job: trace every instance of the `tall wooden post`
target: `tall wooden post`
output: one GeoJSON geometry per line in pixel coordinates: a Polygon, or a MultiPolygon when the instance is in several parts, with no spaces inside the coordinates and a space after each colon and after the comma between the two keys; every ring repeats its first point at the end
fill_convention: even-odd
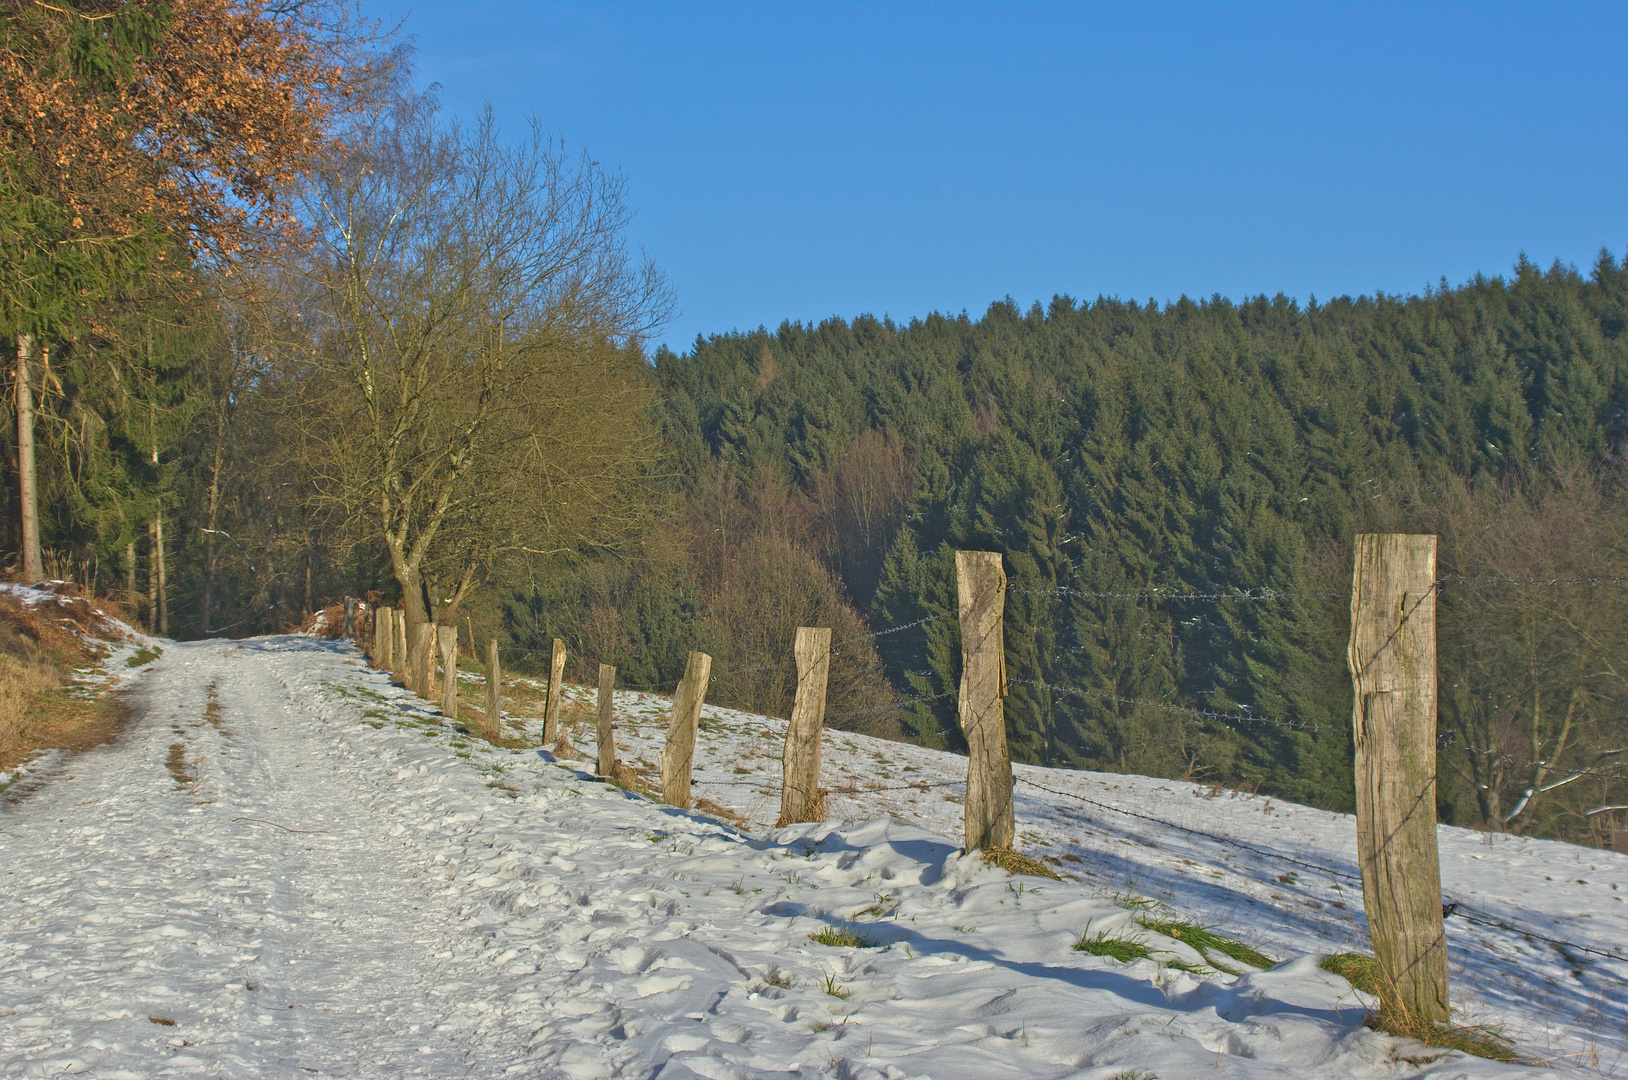
{"type": "Polygon", "coordinates": [[[406,685],[410,681],[410,653],[408,645],[408,631],[406,609],[394,610],[392,625],[395,636],[392,652],[395,659],[393,669],[406,685]]]}
{"type": "Polygon", "coordinates": [[[700,714],[710,679],[711,656],[693,650],[688,657],[685,673],[674,695],[666,743],[662,756],[662,797],[669,805],[689,809],[693,761],[700,714]]]}
{"type": "Polygon", "coordinates": [[[783,751],[782,803],[778,825],[822,821],[825,816],[824,799],[819,787],[821,742],[830,659],[831,628],[798,627],[796,633],[794,651],[797,673],[797,684],[783,751]]]}
{"type": "Polygon", "coordinates": [[[597,771],[600,776],[616,779],[619,770],[614,738],[613,721],[613,703],[616,668],[605,664],[599,664],[597,712],[597,771]]]}
{"type": "Polygon", "coordinates": [[[429,700],[439,700],[441,687],[438,659],[445,628],[438,623],[427,623],[429,635],[429,662],[426,668],[427,681],[422,696],[429,700]]]}
{"type": "Polygon", "coordinates": [[[352,597],[346,595],[343,599],[343,609],[341,631],[341,638],[350,638],[354,636],[355,605],[357,601],[352,597]]]}
{"type": "Polygon", "coordinates": [[[501,737],[501,690],[498,643],[495,637],[488,640],[485,694],[485,726],[489,738],[495,740],[501,737]]]}
{"type": "Polygon", "coordinates": [[[389,671],[394,669],[393,653],[394,637],[394,628],[393,624],[394,608],[382,607],[375,612],[375,666],[382,670],[389,671]]]}
{"type": "Polygon", "coordinates": [[[1004,719],[1004,698],[1006,691],[1003,621],[1006,582],[1000,553],[957,551],[956,560],[963,669],[959,690],[959,722],[969,747],[964,813],[964,844],[967,852],[993,847],[1011,848],[1014,839],[1013,778],[1004,719]]]}
{"type": "Polygon", "coordinates": [[[1436,781],[1437,667],[1435,570],[1437,538],[1433,535],[1359,534],[1355,539],[1349,660],[1354,692],[1355,783],[1359,856],[1365,907],[1385,1005],[1416,1021],[1445,1022],[1449,1015],[1448,978],[1437,842],[1436,781]]]}
{"type": "Polygon", "coordinates": [[[458,712],[457,699],[458,689],[457,662],[458,638],[455,624],[441,626],[439,637],[439,648],[442,666],[440,705],[441,712],[447,720],[456,720],[458,712]]]}
{"type": "Polygon", "coordinates": [[[430,672],[432,665],[432,649],[435,638],[435,628],[433,623],[417,623],[411,628],[414,636],[411,660],[411,689],[421,698],[427,699],[431,698],[430,683],[430,672]]]}
{"type": "Polygon", "coordinates": [[[545,708],[544,744],[553,744],[553,752],[556,757],[573,756],[575,752],[567,734],[562,729],[560,719],[563,702],[563,674],[567,659],[567,652],[564,644],[559,638],[553,638],[552,644],[549,687],[545,708]]]}

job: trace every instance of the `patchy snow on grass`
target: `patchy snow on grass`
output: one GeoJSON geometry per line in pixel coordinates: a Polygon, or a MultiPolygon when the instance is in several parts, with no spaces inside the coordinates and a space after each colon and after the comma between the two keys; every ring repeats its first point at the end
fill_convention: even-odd
{"type": "MultiPolygon", "coordinates": [[[[1161,824],[1021,785],[1017,809],[1022,846],[1071,878],[1015,877],[958,850],[961,758],[832,731],[824,743],[831,821],[776,830],[781,722],[708,707],[698,753],[697,788],[714,813],[682,812],[592,779],[593,729],[584,690],[566,716],[582,760],[555,761],[545,751],[492,748],[363,665],[345,643],[279,638],[169,645],[131,690],[145,706],[120,743],[79,755],[72,771],[0,814],[0,1075],[225,1076],[826,1077],[843,1080],[1020,1077],[1529,1077],[1613,1068],[1625,1041],[1620,966],[1449,920],[1456,993],[1471,1020],[1497,1022],[1538,1056],[1594,1051],[1534,1069],[1445,1054],[1365,1029],[1367,1003],[1318,959],[1363,943],[1360,892],[1350,883],[1171,827],[1185,826],[1343,872],[1354,871],[1349,818],[1164,780],[1019,768],[1020,777],[1167,823],[1161,824]],[[1257,950],[1276,963],[1260,970],[1203,940],[1196,949],[1176,936],[1185,921],[1257,950]],[[1075,945],[1107,937],[1140,941],[1148,953],[1127,963],[1075,945]]],[[[1628,860],[1584,848],[1443,830],[1443,874],[1451,897],[1561,939],[1607,944],[1623,938],[1615,894],[1628,860]]],[[[616,696],[622,759],[649,769],[659,760],[666,701],[632,693],[616,696]]]]}

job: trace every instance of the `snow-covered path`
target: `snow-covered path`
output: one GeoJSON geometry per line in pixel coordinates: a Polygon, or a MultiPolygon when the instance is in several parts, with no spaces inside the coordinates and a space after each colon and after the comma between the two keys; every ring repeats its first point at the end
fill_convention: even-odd
{"type": "MultiPolygon", "coordinates": [[[[1193,974],[1148,960],[1129,965],[1071,949],[1082,933],[1134,929],[1135,912],[1092,886],[1009,877],[926,830],[889,820],[799,827],[754,837],[602,785],[536,751],[502,751],[463,737],[340,645],[297,638],[171,645],[136,688],[142,713],[118,743],[80,756],[0,815],[0,1075],[279,1077],[506,1076],[973,1078],[1544,1076],[1548,1071],[1430,1053],[1360,1028],[1364,1004],[1310,954],[1240,977],[1193,974]],[[850,920],[876,947],[823,946],[809,934],[850,920]]],[[[1160,948],[1196,968],[1208,960],[1167,939],[1160,948]]]]}

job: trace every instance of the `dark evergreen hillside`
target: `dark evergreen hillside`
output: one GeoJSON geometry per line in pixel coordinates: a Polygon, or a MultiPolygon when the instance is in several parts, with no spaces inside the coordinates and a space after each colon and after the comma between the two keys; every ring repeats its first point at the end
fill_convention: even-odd
{"type": "MultiPolygon", "coordinates": [[[[807,507],[802,542],[837,578],[875,631],[953,610],[952,548],[1001,550],[1008,566],[1008,731],[1020,760],[1213,779],[1338,808],[1350,806],[1349,678],[1346,665],[1350,536],[1366,529],[1422,529],[1442,534],[1442,573],[1477,577],[1613,576],[1564,568],[1623,565],[1615,457],[1628,430],[1628,269],[1603,253],[1591,276],[1519,262],[1511,279],[1482,279],[1420,297],[1345,298],[1303,308],[1286,298],[1149,304],[1055,298],[1047,308],[994,303],[981,318],[932,316],[903,326],[867,317],[708,337],[684,355],[656,355],[666,430],[692,491],[725,483],[787,489],[807,507]],[[1559,517],[1574,522],[1566,537],[1537,535],[1559,517]]],[[[1443,589],[1443,810],[1449,819],[1503,818],[1537,764],[1592,773],[1523,812],[1547,831],[1578,833],[1585,820],[1559,796],[1606,792],[1609,735],[1622,733],[1623,681],[1599,674],[1601,657],[1628,671],[1620,643],[1582,626],[1572,609],[1625,613],[1621,586],[1449,585],[1443,589]],[[1468,686],[1472,658],[1513,650],[1479,685],[1468,686]],[[1559,660],[1563,623],[1581,636],[1559,660]],[[1511,606],[1544,616],[1490,615],[1511,606]]],[[[877,638],[906,732],[929,743],[959,746],[953,713],[959,647],[952,617],[877,638]]]]}

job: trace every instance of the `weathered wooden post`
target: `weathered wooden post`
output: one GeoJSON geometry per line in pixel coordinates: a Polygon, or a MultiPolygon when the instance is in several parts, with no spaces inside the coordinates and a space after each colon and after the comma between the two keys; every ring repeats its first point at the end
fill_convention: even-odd
{"type": "Polygon", "coordinates": [[[354,636],[354,625],[356,606],[356,599],[346,595],[343,599],[343,610],[341,632],[341,637],[350,638],[354,636]]]}
{"type": "Polygon", "coordinates": [[[619,775],[613,728],[613,700],[616,668],[602,663],[599,667],[597,711],[597,770],[599,775],[614,779],[619,775]]]}
{"type": "Polygon", "coordinates": [[[406,685],[410,679],[410,652],[408,647],[406,610],[394,610],[392,623],[395,639],[392,649],[395,660],[393,669],[406,685]]]}
{"type": "Polygon", "coordinates": [[[412,657],[411,688],[420,698],[428,699],[432,697],[430,675],[432,667],[432,650],[435,639],[435,627],[433,623],[426,622],[413,625],[412,630],[414,637],[412,657]]]}
{"type": "Polygon", "coordinates": [[[1003,621],[1006,582],[1000,553],[956,551],[959,612],[963,665],[959,691],[959,722],[969,746],[964,812],[964,843],[966,851],[1011,847],[1014,839],[1013,778],[1004,719],[1005,675],[1003,621]]]}
{"type": "Polygon", "coordinates": [[[554,747],[553,752],[556,757],[574,756],[574,748],[565,732],[561,729],[560,718],[563,701],[563,675],[567,657],[566,649],[561,639],[553,638],[552,645],[549,685],[545,707],[545,725],[543,739],[545,744],[552,742],[554,747]]]}
{"type": "Polygon", "coordinates": [[[670,805],[686,809],[690,807],[690,792],[693,762],[699,719],[710,677],[711,656],[693,650],[688,657],[685,673],[674,694],[666,744],[662,756],[662,797],[670,805]]]}
{"type": "Polygon", "coordinates": [[[1412,1020],[1438,1024],[1449,1018],[1448,975],[1441,896],[1436,803],[1437,646],[1435,576],[1437,539],[1434,535],[1358,534],[1355,539],[1351,609],[1352,625],[1348,657],[1354,692],[1355,784],[1359,857],[1365,910],[1379,971],[1383,1004],[1412,1020]]]}
{"type": "Polygon", "coordinates": [[[825,816],[824,797],[819,787],[821,744],[829,668],[831,628],[798,627],[796,633],[794,651],[797,673],[797,684],[783,751],[782,805],[777,826],[823,820],[825,816]]]}
{"type": "Polygon", "coordinates": [[[455,625],[445,625],[440,628],[439,640],[442,670],[440,705],[443,716],[449,721],[457,719],[458,708],[457,704],[458,684],[457,670],[458,654],[458,639],[455,625]]]}
{"type": "Polygon", "coordinates": [[[485,688],[485,726],[489,738],[495,740],[501,737],[501,701],[499,655],[498,641],[492,637],[488,643],[485,688]]]}
{"type": "Polygon", "coordinates": [[[394,669],[393,656],[394,632],[393,622],[394,608],[380,607],[375,614],[375,666],[382,670],[390,671],[394,669]]]}

